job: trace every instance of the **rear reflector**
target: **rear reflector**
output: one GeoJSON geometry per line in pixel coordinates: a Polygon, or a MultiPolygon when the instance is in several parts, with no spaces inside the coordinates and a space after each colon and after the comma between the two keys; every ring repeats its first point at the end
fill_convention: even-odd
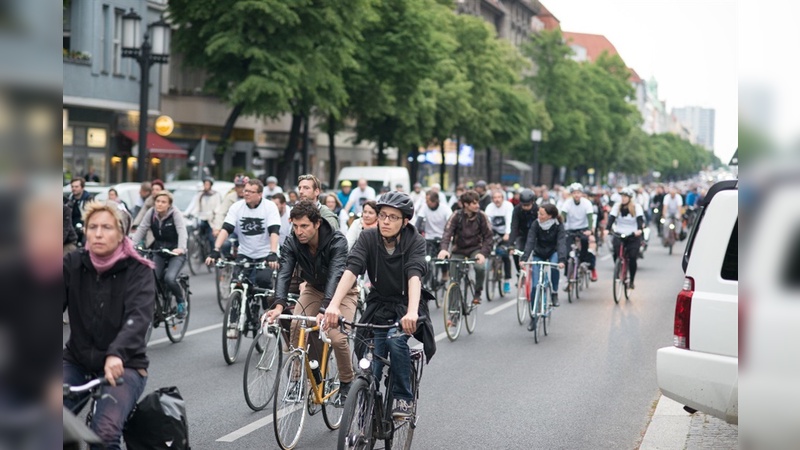
{"type": "Polygon", "coordinates": [[[685,349],[690,349],[690,326],[691,304],[694,288],[694,280],[690,277],[686,277],[682,289],[678,295],[676,302],[674,325],[674,347],[685,349]]]}

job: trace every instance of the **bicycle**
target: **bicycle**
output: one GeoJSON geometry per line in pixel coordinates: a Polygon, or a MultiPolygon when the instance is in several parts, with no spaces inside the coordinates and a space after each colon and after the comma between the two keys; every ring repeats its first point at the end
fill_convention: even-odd
{"type": "MultiPolygon", "coordinates": [[[[247,354],[243,376],[243,391],[246,404],[254,411],[261,411],[267,406],[274,396],[276,386],[275,381],[283,360],[282,355],[290,349],[286,343],[290,342],[290,331],[288,325],[276,323],[265,327],[263,322],[253,341],[247,354]]],[[[292,310],[297,301],[298,296],[294,294],[288,294],[288,311],[292,310]]],[[[266,296],[274,299],[275,290],[267,290],[266,296]]]]}
{"type": "MultiPolygon", "coordinates": [[[[365,352],[359,361],[356,376],[351,385],[344,407],[343,422],[346,426],[340,428],[337,447],[339,450],[354,449],[372,449],[378,440],[384,440],[386,449],[410,449],[418,418],[416,409],[419,397],[419,385],[421,381],[424,363],[423,350],[410,348],[411,372],[411,391],[413,395],[414,407],[409,417],[402,420],[395,420],[392,416],[393,394],[393,381],[391,375],[391,360],[374,354],[374,337],[363,339],[365,352]],[[379,388],[382,380],[375,377],[371,363],[377,359],[387,367],[385,401],[379,388]]],[[[399,322],[387,325],[364,324],[354,323],[340,317],[339,323],[340,329],[344,332],[346,326],[365,329],[369,331],[399,329],[399,322]]]]}
{"type": "MultiPolygon", "coordinates": [[[[171,342],[176,343],[180,342],[186,334],[191,313],[191,293],[189,285],[189,276],[182,272],[178,276],[178,282],[184,292],[185,306],[185,316],[181,319],[177,318],[177,304],[174,300],[174,295],[157,276],[155,277],[156,283],[156,295],[153,319],[148,328],[145,338],[145,342],[149,342],[153,330],[163,323],[168,337],[171,342]]],[[[137,247],[136,250],[145,257],[152,260],[154,254],[160,253],[168,255],[177,256],[178,255],[167,249],[154,250],[137,247]]]]}
{"type": "MultiPolygon", "coordinates": [[[[230,286],[233,275],[233,267],[226,265],[221,268],[215,264],[215,280],[218,306],[223,314],[225,311],[226,301],[230,295],[230,286]]],[[[238,255],[238,240],[232,237],[227,240],[231,245],[231,254],[225,257],[226,260],[231,261],[235,261],[238,255]]]]}
{"type": "Polygon", "coordinates": [[[663,233],[663,245],[668,248],[669,255],[673,255],[673,247],[677,239],[677,234],[674,216],[669,216],[665,218],[661,218],[662,227],[666,227],[663,233]]]}
{"type": "Polygon", "coordinates": [[[187,262],[192,275],[197,275],[204,265],[209,273],[213,268],[205,265],[205,261],[211,251],[211,245],[206,234],[202,230],[199,219],[194,216],[187,216],[187,231],[189,235],[187,245],[187,262]]]}
{"type": "MultiPolygon", "coordinates": [[[[517,273],[517,296],[516,300],[517,304],[517,316],[519,324],[522,325],[525,323],[525,319],[529,316],[530,294],[532,282],[532,273],[531,266],[520,261],[520,269],[517,273]]],[[[512,253],[518,256],[522,256],[524,252],[517,249],[512,253]]]]}
{"type": "Polygon", "coordinates": [[[614,270],[614,283],[612,284],[613,296],[615,303],[618,304],[624,292],[625,299],[629,300],[629,281],[628,260],[625,254],[625,249],[624,240],[633,235],[627,235],[618,233],[613,231],[610,233],[620,239],[620,243],[617,255],[618,255],[614,270]]]}
{"type": "Polygon", "coordinates": [[[441,238],[436,238],[431,240],[426,240],[426,247],[427,253],[425,258],[428,269],[423,281],[423,286],[430,292],[434,294],[436,307],[441,308],[440,291],[443,295],[448,283],[446,280],[441,280],[442,268],[436,266],[436,256],[440,248],[441,238]]]}
{"type": "Polygon", "coordinates": [[[504,277],[503,266],[503,256],[507,254],[507,250],[502,244],[502,236],[495,235],[493,239],[493,243],[490,255],[487,259],[487,265],[485,283],[486,298],[490,302],[493,300],[495,287],[501,298],[505,296],[505,292],[503,288],[504,277]]]}
{"type": "Polygon", "coordinates": [[[474,298],[474,282],[470,279],[469,274],[470,266],[476,263],[477,259],[451,260],[451,275],[450,282],[445,295],[443,307],[445,314],[443,314],[445,325],[445,329],[448,339],[452,342],[456,340],[460,334],[462,323],[462,318],[466,315],[466,327],[469,334],[473,333],[476,325],[477,317],[477,305],[465,298],[464,293],[472,294],[470,298],[474,298]],[[463,289],[458,285],[463,281],[463,289]]]}
{"type": "MultiPolygon", "coordinates": [[[[63,398],[77,399],[79,395],[85,392],[90,392],[89,397],[85,400],[89,402],[88,411],[84,422],[87,427],[91,428],[92,419],[96,410],[97,402],[102,397],[101,387],[110,385],[109,381],[104,377],[97,377],[82,385],[76,386],[72,386],[68,384],[63,384],[63,398]]],[[[117,386],[124,384],[124,379],[120,377],[114,380],[117,386]]],[[[86,403],[82,402],[76,410],[81,410],[86,403]]],[[[99,444],[100,439],[90,430],[90,431],[99,444]]],[[[64,410],[66,415],[67,409],[64,410]]]]}
{"type": "Polygon", "coordinates": [[[580,288],[588,288],[589,284],[589,276],[588,263],[580,261],[581,245],[580,231],[567,231],[567,238],[571,246],[567,260],[566,273],[567,283],[566,290],[568,294],[568,302],[572,303],[573,295],[577,301],[580,297],[580,288]]]}
{"type": "Polygon", "coordinates": [[[323,419],[329,430],[338,430],[342,419],[343,409],[337,405],[340,382],[338,368],[333,355],[330,341],[318,325],[308,327],[307,322],[316,323],[316,317],[287,314],[282,314],[277,317],[281,320],[299,320],[298,345],[290,349],[286,356],[286,360],[282,363],[275,384],[275,400],[273,404],[273,427],[276,439],[280,447],[285,450],[293,449],[298,443],[305,420],[306,412],[312,416],[322,411],[323,419]],[[309,355],[309,345],[306,341],[307,334],[318,330],[323,343],[320,361],[311,359],[309,355]]]}
{"type": "Polygon", "coordinates": [[[370,290],[363,275],[358,275],[356,285],[358,291],[357,306],[354,317],[354,321],[358,322],[358,320],[363,314],[365,310],[366,306],[366,299],[369,294],[370,290]]]}
{"type": "Polygon", "coordinates": [[[229,266],[234,267],[234,275],[230,284],[230,294],[223,317],[222,340],[223,355],[227,364],[234,364],[239,352],[242,337],[251,334],[255,338],[260,328],[258,320],[261,312],[262,300],[266,295],[267,289],[256,287],[244,273],[244,269],[264,270],[268,267],[266,262],[236,261],[219,260],[216,264],[220,267],[229,266]]]}
{"type": "Polygon", "coordinates": [[[530,317],[533,323],[533,330],[535,343],[539,343],[539,323],[541,323],[543,334],[548,336],[548,326],[551,319],[552,311],[551,303],[552,299],[552,290],[550,278],[550,268],[559,266],[558,264],[542,261],[520,262],[531,267],[535,265],[540,266],[538,280],[536,286],[533,303],[530,305],[529,312],[530,317]]]}

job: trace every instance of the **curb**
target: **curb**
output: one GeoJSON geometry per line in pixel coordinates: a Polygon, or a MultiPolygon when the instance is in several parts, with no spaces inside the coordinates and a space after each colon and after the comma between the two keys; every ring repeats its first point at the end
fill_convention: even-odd
{"type": "Polygon", "coordinates": [[[653,415],[644,436],[641,444],[638,450],[666,450],[683,449],[685,448],[691,424],[692,416],[684,410],[682,405],[672,400],[661,395],[653,415]]]}

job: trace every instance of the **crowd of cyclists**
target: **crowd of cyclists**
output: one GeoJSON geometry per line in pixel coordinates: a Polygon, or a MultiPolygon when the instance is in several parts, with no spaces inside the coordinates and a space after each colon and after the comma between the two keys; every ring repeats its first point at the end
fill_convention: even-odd
{"type": "MultiPolygon", "coordinates": [[[[597,254],[610,230],[615,230],[613,249],[623,246],[630,268],[630,289],[633,289],[642,240],[651,222],[662,235],[662,219],[670,219],[681,228],[705,193],[701,186],[688,186],[684,191],[673,185],[586,187],[577,182],[566,186],[508,186],[482,181],[456,186],[449,198],[438,184],[425,190],[419,182],[407,193],[399,186],[378,193],[364,180],[342,182],[338,189],[326,192],[316,175],[300,175],[294,188],[281,189],[274,176],[262,180],[238,174],[230,192],[215,192],[213,178],[203,179],[203,187],[185,211],[179,211],[160,179],[142,183],[137,204],[125,205],[115,194],[103,203],[91,200],[82,178],[71,179],[71,195],[64,198],[64,309],[69,311],[70,336],[63,357],[65,383],[77,384],[97,376],[108,378],[110,396],[99,398],[91,427],[110,448],[118,448],[124,422],[145,387],[148,367],[145,334],[152,315],[156,276],[175,296],[179,318],[184,313],[182,291],[176,280],[187,259],[187,217],[195,218],[212,249],[205,263],[210,265],[232,254],[230,236],[238,241],[237,261],[266,262],[266,270],[253,270],[251,277],[257,287],[275,289],[274,303],[264,303],[263,322],[272,323],[288,306],[289,292],[300,294],[293,313],[315,317],[330,334],[341,383],[337,405],[342,407],[354,376],[350,344],[345,334],[338,332],[339,317],[353,321],[357,303],[356,279],[366,275],[370,289],[361,322],[400,326],[375,334],[375,354],[390,358],[395,404],[391,413],[398,420],[408,417],[415,408],[409,380],[411,369],[408,340],[412,334],[423,344],[428,361],[437,349],[426,301],[434,297],[421,282],[429,269],[425,257],[454,260],[474,258],[475,290],[471,303],[480,305],[487,261],[494,246],[522,250],[522,257],[512,257],[518,274],[521,260],[552,261],[553,306],[558,306],[559,271],[566,263],[570,235],[580,238],[580,261],[587,264],[592,281],[597,281],[597,254]],[[136,248],[167,249],[150,260],[141,257],[136,248]],[[126,382],[114,385],[121,376],[126,382]]],[[[510,292],[513,274],[511,250],[503,253],[503,291],[510,292]]],[[[446,282],[452,269],[443,264],[436,275],[438,282],[446,282]]],[[[69,402],[69,409],[77,413],[86,404],[86,397],[69,402]]],[[[237,338],[238,328],[228,328],[228,338],[237,338]]],[[[382,368],[379,362],[372,367],[379,378],[382,368]]]]}

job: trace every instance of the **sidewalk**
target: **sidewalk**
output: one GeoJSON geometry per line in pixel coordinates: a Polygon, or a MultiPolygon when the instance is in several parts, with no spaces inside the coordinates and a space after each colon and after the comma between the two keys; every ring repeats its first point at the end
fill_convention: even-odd
{"type": "Polygon", "coordinates": [[[725,450],[738,448],[738,427],[708,415],[698,412],[693,415],[688,414],[679,403],[665,397],[661,396],[646,432],[639,450],[699,450],[704,449],[725,450]]]}

